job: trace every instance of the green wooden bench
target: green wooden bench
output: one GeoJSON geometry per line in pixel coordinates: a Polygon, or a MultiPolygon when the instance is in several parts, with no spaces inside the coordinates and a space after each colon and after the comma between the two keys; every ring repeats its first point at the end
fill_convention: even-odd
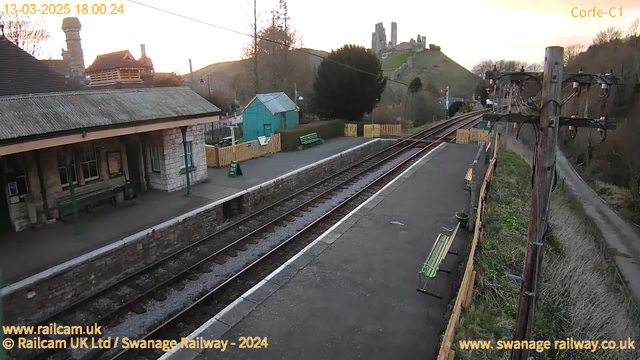
{"type": "Polygon", "coordinates": [[[316,134],[318,133],[311,133],[306,135],[299,137],[300,141],[300,145],[298,146],[298,150],[302,150],[305,146],[312,145],[316,143],[320,143],[320,144],[324,142],[325,141],[316,134]]]}
{"type": "MultiPolygon", "coordinates": [[[[86,190],[79,189],[74,192],[78,209],[84,209],[89,212],[94,205],[101,201],[110,200],[115,204],[115,194],[111,186],[106,185],[91,188],[86,190]]],[[[56,204],[59,212],[58,216],[61,220],[66,215],[73,213],[72,203],[70,194],[62,197],[56,198],[56,204]]]]}
{"type": "Polygon", "coordinates": [[[426,289],[430,282],[435,279],[438,272],[443,272],[452,273],[449,271],[440,269],[443,261],[448,253],[459,228],[459,223],[451,235],[445,235],[440,232],[419,273],[419,282],[417,291],[442,299],[439,293],[429,293],[426,289]]]}

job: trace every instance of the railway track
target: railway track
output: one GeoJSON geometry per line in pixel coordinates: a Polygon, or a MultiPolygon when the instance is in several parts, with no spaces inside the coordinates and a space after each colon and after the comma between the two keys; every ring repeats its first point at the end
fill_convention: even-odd
{"type": "MultiPolygon", "coordinates": [[[[133,274],[113,285],[43,320],[40,324],[80,325],[99,324],[105,329],[100,337],[123,336],[138,339],[158,338],[167,339],[184,337],[219,311],[331,226],[390,180],[390,176],[416,161],[418,156],[435,144],[448,138],[459,128],[466,127],[478,122],[481,117],[480,113],[470,113],[399,140],[391,146],[367,157],[331,177],[319,181],[275,203],[222,227],[209,237],[200,240],[133,274]],[[438,137],[433,143],[419,150],[412,148],[417,141],[434,137],[438,137]]],[[[57,349],[43,352],[9,352],[11,359],[65,359],[70,357],[83,359],[140,358],[156,358],[162,354],[149,352],[94,349],[90,351],[57,349]]]]}

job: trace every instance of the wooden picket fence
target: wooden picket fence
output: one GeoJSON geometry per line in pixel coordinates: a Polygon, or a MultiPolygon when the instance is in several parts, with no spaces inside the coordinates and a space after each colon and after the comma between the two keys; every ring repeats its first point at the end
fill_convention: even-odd
{"type": "Polygon", "coordinates": [[[474,263],[477,245],[482,239],[483,233],[482,222],[485,205],[485,200],[488,192],[488,188],[491,183],[495,169],[497,160],[497,153],[499,136],[497,134],[493,140],[493,154],[483,182],[480,190],[473,238],[469,255],[464,274],[455,302],[454,307],[444,334],[437,360],[453,360],[455,356],[452,346],[456,328],[460,319],[461,313],[463,309],[468,309],[471,303],[476,274],[474,267],[474,263]]]}
{"type": "Polygon", "coordinates": [[[383,124],[364,124],[364,137],[369,138],[374,138],[382,136],[402,136],[402,130],[401,125],[383,124]]]}
{"type": "Polygon", "coordinates": [[[485,130],[481,129],[472,128],[470,129],[458,129],[456,133],[456,144],[467,144],[475,142],[480,143],[484,142],[488,143],[490,135],[489,134],[489,130],[485,130]]]}
{"type": "Polygon", "coordinates": [[[263,146],[260,145],[258,140],[245,142],[232,146],[225,147],[211,146],[206,146],[207,166],[210,167],[224,167],[230,165],[232,161],[243,161],[264,156],[264,155],[276,153],[281,151],[281,141],[280,134],[272,134],[272,135],[268,144],[263,146]]]}

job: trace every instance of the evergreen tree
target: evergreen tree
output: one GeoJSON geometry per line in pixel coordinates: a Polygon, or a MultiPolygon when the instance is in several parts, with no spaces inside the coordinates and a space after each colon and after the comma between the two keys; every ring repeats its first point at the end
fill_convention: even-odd
{"type": "Polygon", "coordinates": [[[351,120],[360,120],[364,113],[370,113],[379,101],[386,84],[386,80],[382,74],[381,64],[376,56],[363,47],[355,45],[346,45],[341,48],[333,51],[328,55],[328,59],[323,60],[318,69],[314,85],[314,95],[318,114],[324,117],[330,117],[345,118],[351,120]]]}

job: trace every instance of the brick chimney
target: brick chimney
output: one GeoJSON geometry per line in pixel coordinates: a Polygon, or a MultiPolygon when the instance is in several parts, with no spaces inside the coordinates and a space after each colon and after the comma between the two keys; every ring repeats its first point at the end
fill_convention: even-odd
{"type": "Polygon", "coordinates": [[[142,44],[140,45],[141,49],[141,58],[146,58],[146,53],[145,44],[142,44]]]}
{"type": "Polygon", "coordinates": [[[67,63],[69,67],[69,78],[85,85],[87,82],[83,52],[81,44],[80,31],[82,27],[78,18],[74,17],[69,17],[64,19],[63,20],[62,29],[65,33],[67,45],[67,51],[63,50],[62,54],[63,58],[67,63]]]}

